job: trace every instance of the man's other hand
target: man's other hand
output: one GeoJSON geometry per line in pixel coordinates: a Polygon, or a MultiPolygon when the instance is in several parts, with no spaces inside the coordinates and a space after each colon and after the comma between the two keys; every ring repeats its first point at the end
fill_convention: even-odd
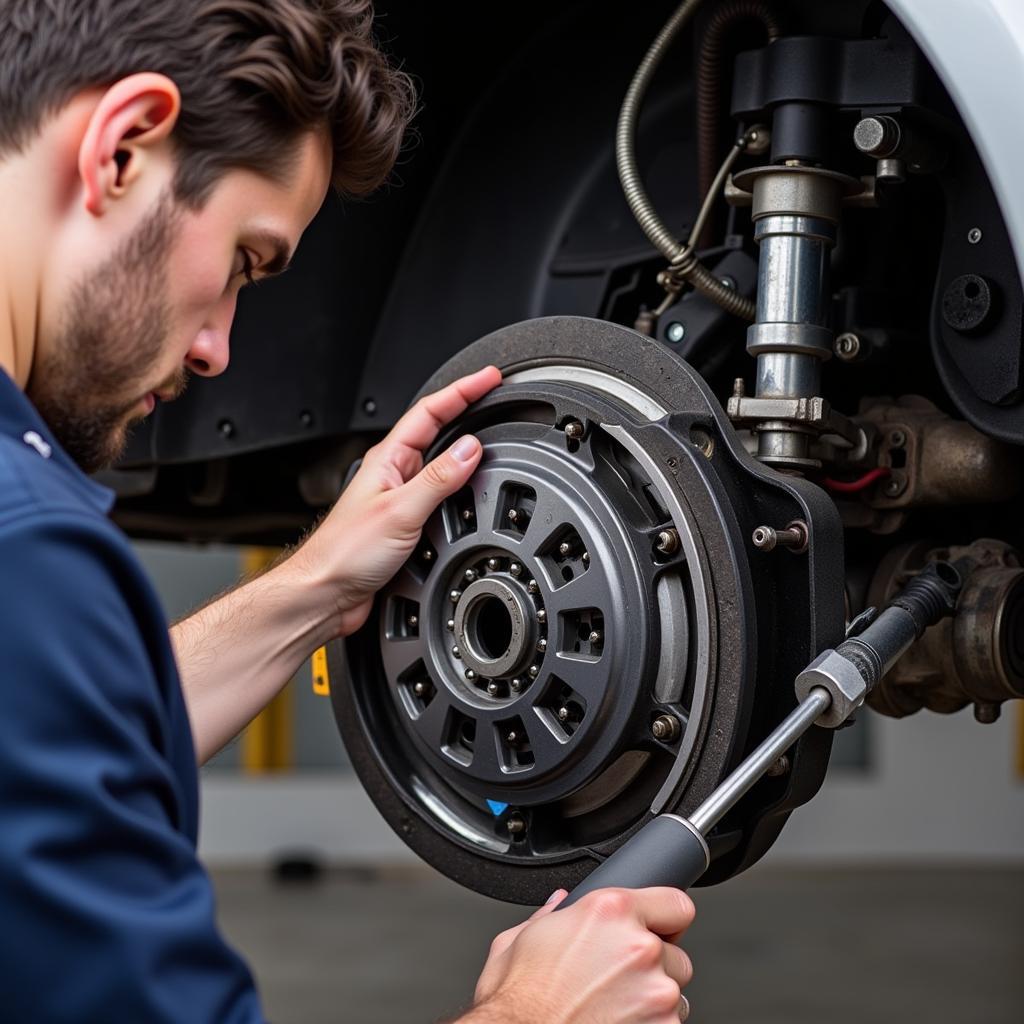
{"type": "Polygon", "coordinates": [[[361,626],[369,614],[375,593],[387,583],[412,552],[420,538],[423,525],[441,501],[463,488],[478,465],[483,451],[476,437],[464,436],[426,466],[423,456],[445,426],[501,382],[501,371],[491,365],[417,401],[385,438],[366,453],[360,468],[329,515],[288,563],[318,578],[327,577],[337,601],[340,635],[349,635],[361,626]]]}
{"type": "Polygon", "coordinates": [[[681,992],[693,975],[690,959],[675,943],[692,922],[695,908],[686,893],[666,887],[636,890],[608,889],[595,891],[563,911],[553,914],[565,892],[559,894],[525,923],[496,936],[477,986],[475,1007],[459,1021],[468,1024],[518,1024],[543,1020],[547,1024],[678,1024],[688,1011],[681,992]]]}

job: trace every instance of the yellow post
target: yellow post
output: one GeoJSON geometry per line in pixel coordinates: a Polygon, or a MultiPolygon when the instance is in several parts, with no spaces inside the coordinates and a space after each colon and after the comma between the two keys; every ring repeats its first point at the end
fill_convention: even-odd
{"type": "MultiPolygon", "coordinates": [[[[241,737],[241,758],[243,771],[248,774],[262,774],[287,771],[293,769],[293,697],[291,687],[287,686],[278,695],[248,726],[241,737]]],[[[244,572],[248,575],[256,574],[270,565],[280,552],[275,548],[250,548],[245,551],[243,558],[244,572]]]]}

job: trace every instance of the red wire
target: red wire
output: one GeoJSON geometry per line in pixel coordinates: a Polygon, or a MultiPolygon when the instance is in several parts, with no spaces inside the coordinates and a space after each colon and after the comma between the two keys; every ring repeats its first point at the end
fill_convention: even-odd
{"type": "Polygon", "coordinates": [[[881,467],[870,470],[860,477],[851,481],[843,481],[831,478],[824,478],[821,482],[825,488],[843,494],[859,493],[869,487],[878,480],[890,476],[890,469],[881,467]]]}

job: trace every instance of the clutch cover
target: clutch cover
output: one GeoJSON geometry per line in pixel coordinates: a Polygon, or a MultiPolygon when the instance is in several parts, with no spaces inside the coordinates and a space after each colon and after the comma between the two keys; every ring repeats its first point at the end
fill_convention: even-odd
{"type": "MultiPolygon", "coordinates": [[[[580,318],[548,318],[507,327],[466,348],[423,386],[428,393],[490,362],[504,369],[504,383],[444,431],[435,452],[466,431],[476,433],[485,448],[481,466],[467,487],[442,505],[427,524],[418,550],[380,595],[367,626],[330,650],[336,718],[357,773],[382,814],[407,844],[432,865],[473,889],[504,900],[537,904],[560,886],[571,888],[654,813],[691,811],[745,754],[794,706],[793,677],[820,649],[841,639],[843,627],[842,534],[834,505],[815,485],[771,471],[751,458],[701,377],[658,342],[615,324],[580,318]],[[750,538],[758,525],[785,526],[798,519],[808,527],[806,551],[758,551],[750,538]]],[[[772,843],[789,811],[817,791],[827,763],[832,733],[814,729],[793,749],[778,775],[763,780],[713,833],[707,882],[721,881],[756,860],[772,843]]]]}

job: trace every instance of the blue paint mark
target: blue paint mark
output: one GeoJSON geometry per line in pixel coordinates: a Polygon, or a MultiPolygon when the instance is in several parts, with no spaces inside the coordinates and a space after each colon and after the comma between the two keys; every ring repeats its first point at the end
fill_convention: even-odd
{"type": "Polygon", "coordinates": [[[487,799],[489,800],[485,801],[495,817],[500,816],[508,808],[509,804],[487,799]]]}

